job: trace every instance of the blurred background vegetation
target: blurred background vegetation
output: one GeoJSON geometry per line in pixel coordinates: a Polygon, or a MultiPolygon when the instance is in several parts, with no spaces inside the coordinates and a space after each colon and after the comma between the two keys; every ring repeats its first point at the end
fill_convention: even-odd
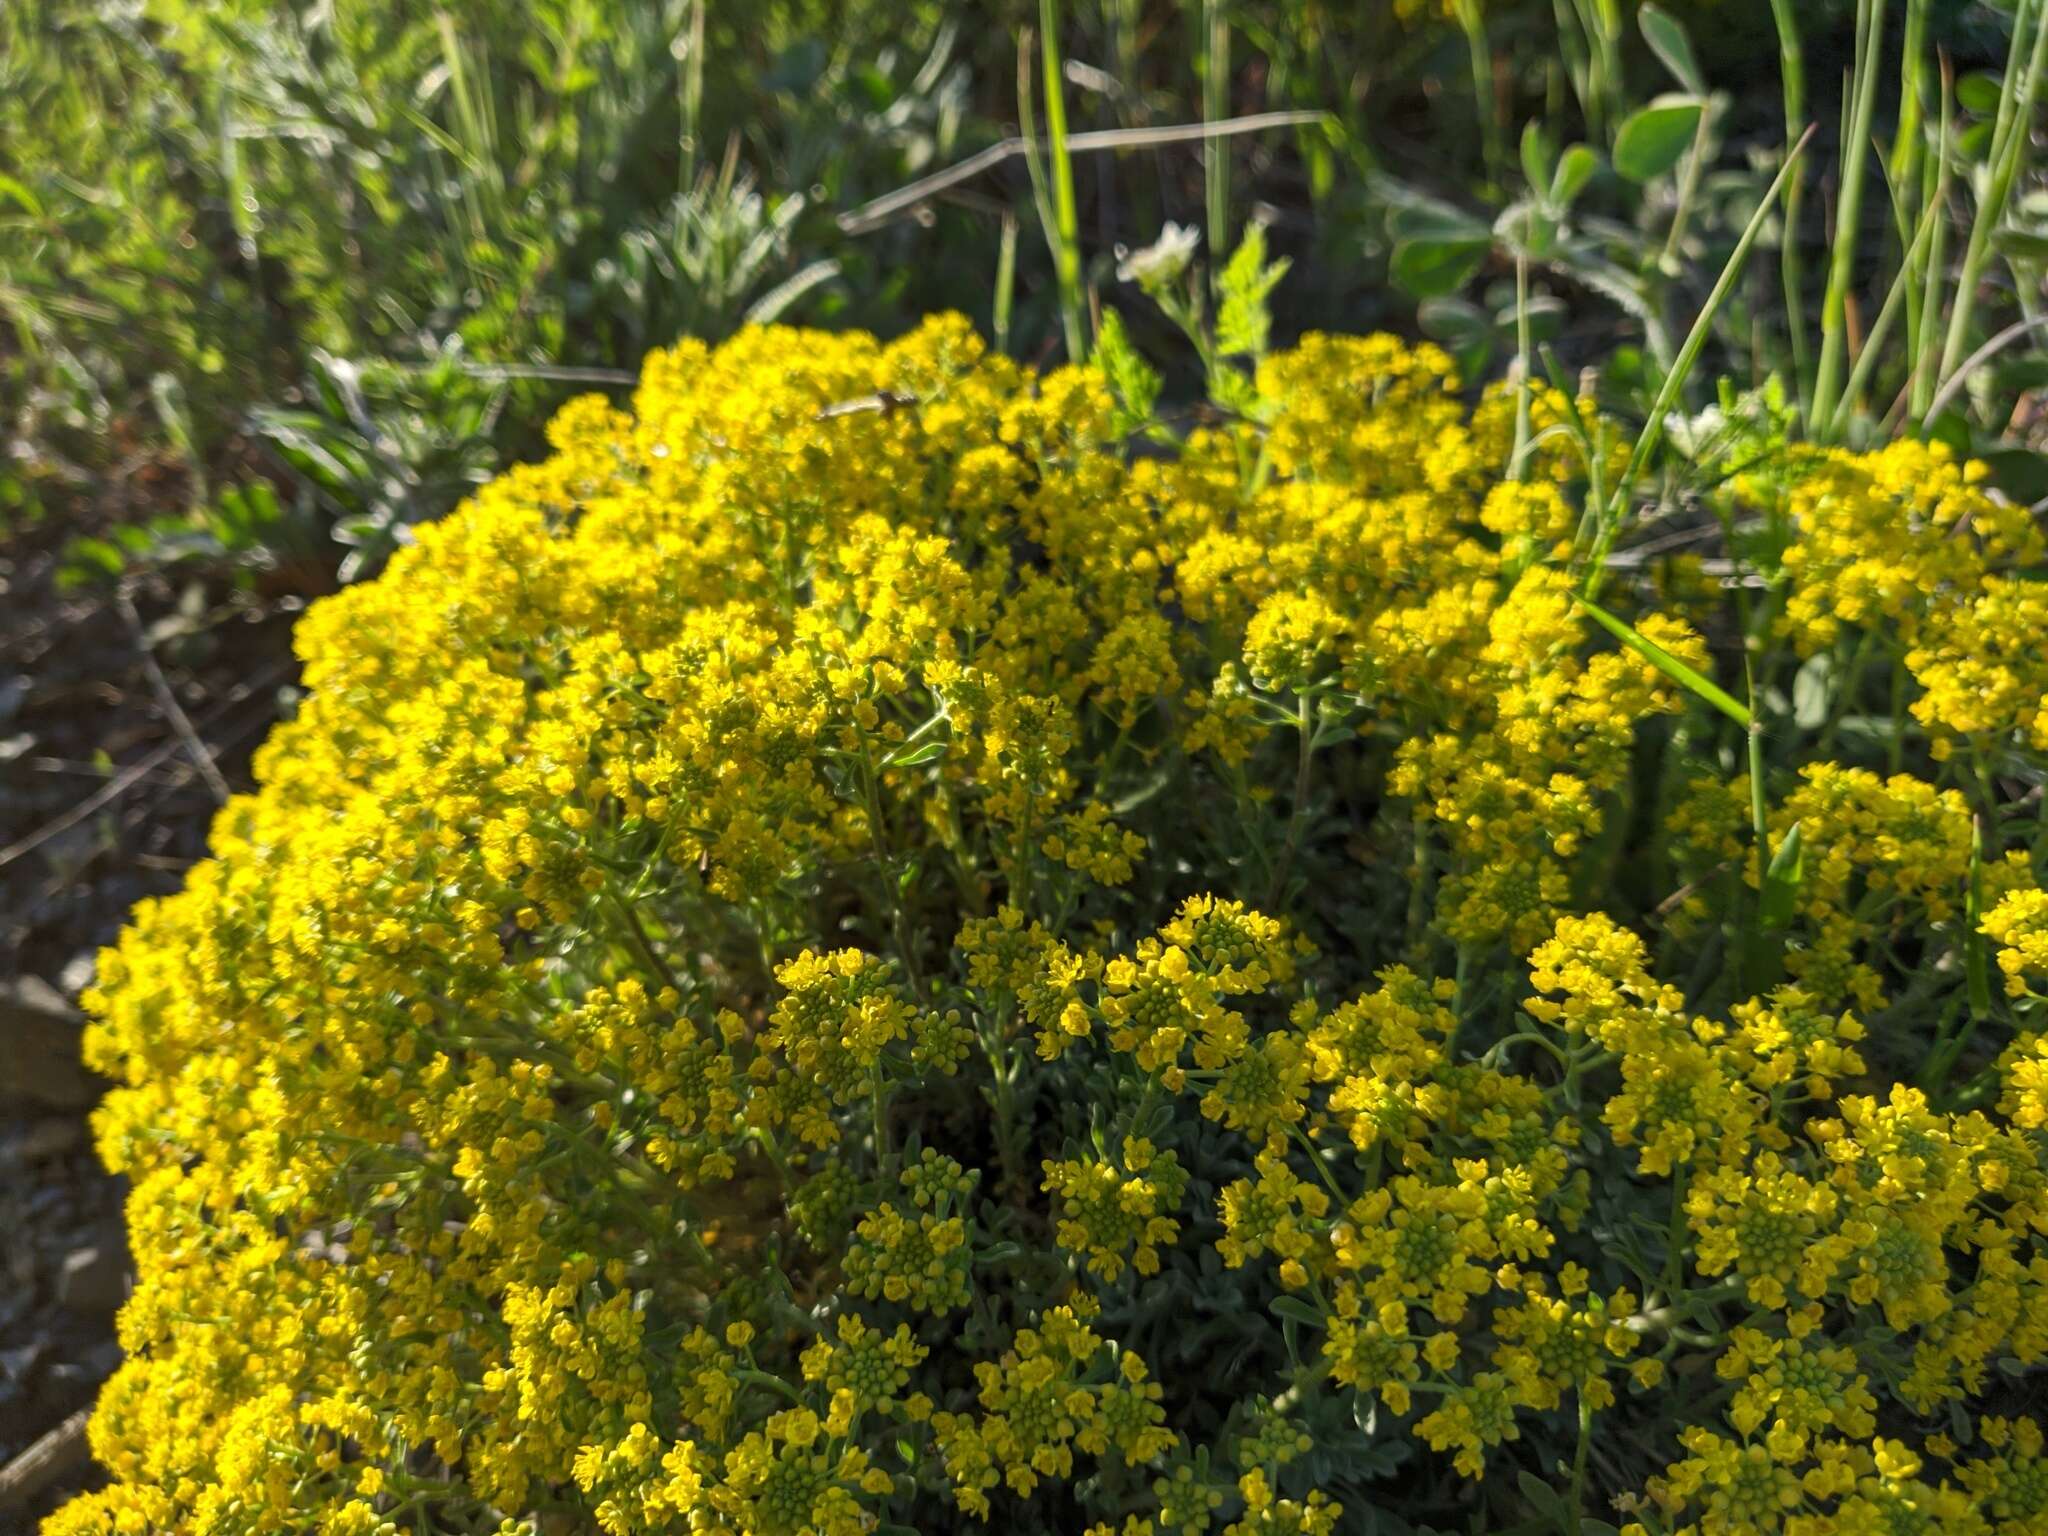
{"type": "MultiPolygon", "coordinates": [[[[1118,258],[1176,220],[1221,238],[1257,218],[1292,271],[1274,296],[1278,328],[1425,329],[1453,347],[1475,378],[1506,363],[1522,316],[1570,367],[1599,362],[1610,391],[1646,400],[1785,152],[1788,109],[1821,125],[1789,211],[1806,286],[1790,290],[1761,258],[1720,318],[1710,369],[1753,383],[1782,370],[1802,400],[1818,371],[1831,235],[1844,212],[1865,224],[1835,329],[1853,351],[1914,249],[1906,207],[1934,199],[1930,123],[1955,121],[1942,215],[1963,230],[1942,260],[1963,260],[1975,163],[1995,170],[1989,138],[2005,64],[2038,8],[1912,0],[1722,0],[1666,7],[1680,54],[1624,0],[914,0],[649,0],[458,0],[435,8],[402,0],[17,0],[0,13],[1,514],[15,530],[55,513],[72,529],[64,573],[73,582],[169,563],[307,595],[374,570],[410,523],[442,513],[501,462],[534,453],[545,417],[572,392],[620,386],[648,348],[769,318],[895,332],[932,309],[961,308],[1020,356],[1052,361],[1064,350],[1057,248],[1068,233],[1092,328],[1104,304],[1122,309],[1141,346],[1171,355],[1164,318],[1117,277],[1118,258]],[[862,206],[1048,119],[1040,45],[1052,23],[1067,132],[1144,130],[1291,110],[1320,116],[1216,139],[1071,155],[1075,207],[1066,230],[1020,155],[879,218],[862,206]],[[1778,63],[1788,17],[1802,93],[1789,101],[1778,63]],[[1860,132],[1873,167],[1866,178],[1841,151],[1860,132]],[[1943,116],[1942,58],[1960,84],[1943,116]],[[1857,119],[1862,82],[1883,86],[1857,119]]],[[[1969,320],[1971,342],[2036,311],[2041,278],[2019,228],[1975,282],[1998,295],[1969,320]]],[[[2002,439],[2048,358],[2028,344],[2004,353],[2003,391],[1959,427],[2002,439]]],[[[1864,380],[1856,408],[1880,420],[1914,361],[1910,345],[1864,380]]],[[[2027,163],[2001,218],[2035,212],[2027,163]]]]}

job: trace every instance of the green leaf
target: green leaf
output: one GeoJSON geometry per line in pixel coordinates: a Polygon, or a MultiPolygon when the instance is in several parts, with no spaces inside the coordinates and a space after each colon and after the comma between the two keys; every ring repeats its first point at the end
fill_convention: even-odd
{"type": "Polygon", "coordinates": [[[1973,455],[1990,468],[1993,484],[2009,498],[2030,505],[2048,497],[2048,456],[2022,447],[1988,449],[1973,455]]]}
{"type": "Polygon", "coordinates": [[[1095,364],[1102,369],[1117,403],[1116,430],[1120,435],[1132,432],[1151,419],[1162,385],[1161,375],[1142,356],[1131,341],[1119,313],[1105,305],[1096,340],[1095,364]]]}
{"type": "Polygon", "coordinates": [[[2048,261],[2048,232],[2007,226],[1993,232],[1991,237],[1993,245],[2000,253],[2009,257],[2035,262],[2048,261]]]}
{"type": "Polygon", "coordinates": [[[42,206],[31,190],[21,181],[10,175],[0,174],[0,195],[17,202],[31,217],[41,218],[43,214],[42,206]]]}
{"type": "Polygon", "coordinates": [[[1456,297],[1435,297],[1423,301],[1417,308],[1418,323],[1426,336],[1455,347],[1490,337],[1490,323],[1484,311],[1470,301],[1456,297]]]}
{"type": "Polygon", "coordinates": [[[1302,1299],[1291,1295],[1279,1295],[1269,1303],[1269,1309],[1282,1318],[1310,1327],[1320,1329],[1326,1326],[1327,1319],[1324,1314],[1302,1299]]]}
{"type": "Polygon", "coordinates": [[[1922,434],[1929,440],[1945,444],[1961,456],[1974,456],[1975,445],[1968,420],[1959,409],[1951,408],[1932,420],[1923,423],[1922,434]]]}
{"type": "Polygon", "coordinates": [[[1991,117],[1997,113],[2002,87],[1999,75],[1980,71],[1964,75],[1957,80],[1955,88],[1957,102],[1966,110],[1976,116],[1991,117]]]}
{"type": "Polygon", "coordinates": [[[1235,414],[1250,420],[1259,418],[1266,403],[1259,394],[1253,377],[1241,368],[1220,362],[1209,377],[1209,391],[1212,402],[1235,414]]]}
{"type": "Polygon", "coordinates": [[[1600,167],[1600,156],[1584,144],[1574,144],[1565,150],[1557,165],[1549,190],[1549,201],[1560,210],[1568,210],[1600,167]]]}
{"type": "Polygon", "coordinates": [[[1973,818],[1969,892],[1966,903],[1965,963],[1967,994],[1973,1020],[1981,1020],[1991,1014],[1992,1002],[1985,937],[1981,925],[1984,892],[1983,821],[1973,818]]]}
{"type": "Polygon", "coordinates": [[[941,739],[923,743],[906,751],[895,754],[884,760],[882,766],[886,768],[906,768],[920,766],[943,757],[949,749],[949,744],[941,739]]]}
{"type": "MultiPolygon", "coordinates": [[[[1540,294],[1531,297],[1525,308],[1529,319],[1532,341],[1539,344],[1555,339],[1561,330],[1568,311],[1563,301],[1552,295],[1540,294]]],[[[1521,313],[1516,305],[1510,304],[1497,311],[1494,317],[1496,335],[1513,345],[1517,336],[1521,313]]]]}
{"type": "Polygon", "coordinates": [[[1390,276],[1397,286],[1418,299],[1444,296],[1458,291],[1477,274],[1485,262],[1492,242],[1484,237],[1476,239],[1407,239],[1396,246],[1390,264],[1390,276]]]}
{"type": "Polygon", "coordinates": [[[1268,348],[1270,332],[1269,296],[1291,265],[1287,259],[1267,263],[1264,225],[1254,222],[1249,224],[1219,279],[1219,307],[1217,323],[1217,345],[1221,355],[1261,357],[1268,348]]]}
{"type": "Polygon", "coordinates": [[[1802,731],[1817,730],[1825,724],[1833,700],[1834,658],[1830,653],[1823,651],[1810,658],[1794,676],[1791,691],[1794,723],[1802,731]]]}
{"type": "Polygon", "coordinates": [[[771,324],[777,321],[798,301],[812,289],[837,277],[841,269],[839,260],[827,258],[811,262],[753,302],[745,311],[744,318],[750,324],[771,324]]]}
{"type": "Polygon", "coordinates": [[[1592,618],[1624,645],[1669,677],[1746,729],[1751,726],[1754,717],[1749,709],[1686,663],[1592,601],[1580,596],[1575,599],[1592,618]]]}
{"type": "Polygon", "coordinates": [[[1457,362],[1460,378],[1468,384],[1483,378],[1494,353],[1495,335],[1485,313],[1475,304],[1453,295],[1424,299],[1418,307],[1418,322],[1424,334],[1444,345],[1457,362]]]}
{"type": "Polygon", "coordinates": [[[127,556],[117,544],[105,539],[87,536],[71,540],[64,549],[63,564],[70,585],[101,576],[120,576],[127,564],[127,556]]]}
{"type": "Polygon", "coordinates": [[[1630,115],[1619,128],[1613,150],[1613,163],[1618,172],[1636,183],[1648,183],[1670,172],[1694,142],[1705,104],[1697,98],[1664,96],[1630,115]]]}
{"type": "Polygon", "coordinates": [[[1488,225],[1455,206],[1419,198],[1398,206],[1389,221],[1389,229],[1396,241],[1445,241],[1486,240],[1489,236],[1488,225]]]}
{"type": "Polygon", "coordinates": [[[1555,171],[1555,147],[1544,130],[1540,120],[1532,119],[1525,127],[1520,144],[1520,153],[1524,174],[1530,190],[1540,196],[1550,184],[1555,171]]]}
{"type": "Polygon", "coordinates": [[[1766,871],[1759,907],[1759,921],[1766,930],[1780,929],[1788,925],[1796,910],[1798,896],[1803,879],[1803,848],[1801,823],[1794,823],[1773,854],[1766,871]]]}
{"type": "Polygon", "coordinates": [[[1707,89],[1705,79],[1696,62],[1687,33],[1681,23],[1657,4],[1643,4],[1638,23],[1652,50],[1684,87],[1696,96],[1705,96],[1707,89]]]}
{"type": "Polygon", "coordinates": [[[1494,225],[1496,237],[1509,250],[1523,254],[1536,261],[1547,261],[1556,249],[1559,226],[1552,210],[1539,198],[1518,199],[1501,212],[1494,225]]]}
{"type": "Polygon", "coordinates": [[[1562,1524],[1567,1512],[1564,1504],[1555,1488],[1526,1470],[1517,1473],[1517,1484],[1533,1511],[1545,1518],[1562,1524]]]}

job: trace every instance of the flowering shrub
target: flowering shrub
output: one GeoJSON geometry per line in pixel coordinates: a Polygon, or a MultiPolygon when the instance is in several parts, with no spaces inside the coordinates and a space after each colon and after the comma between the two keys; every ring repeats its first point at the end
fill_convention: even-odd
{"type": "Polygon", "coordinates": [[[48,1532],[860,1532],[1267,1533],[1414,1529],[2034,1533],[2048,1529],[2038,1401],[2048,1349],[2048,899],[2041,886],[2040,535],[1939,447],[1776,458],[1714,493],[1760,578],[1721,584],[1684,559],[1608,573],[1628,647],[1575,600],[1586,558],[1568,400],[1537,392],[1519,479],[1514,395],[1463,405],[1436,350],[1323,336],[1257,361],[1249,412],[1160,454],[1125,451],[1122,404],[1092,369],[1030,378],[942,319],[897,343],[769,329],[655,356],[629,416],[591,398],[558,418],[548,461],[507,473],[367,584],[318,605],[299,630],[310,696],[215,826],[214,857],[102,958],[90,1054],[123,1083],[98,1114],[103,1155],[130,1176],[139,1281],[91,1437],[116,1482],[54,1516],[48,1532]],[[1743,634],[1756,638],[1760,750],[1680,683],[1731,669],[1743,634]]]}

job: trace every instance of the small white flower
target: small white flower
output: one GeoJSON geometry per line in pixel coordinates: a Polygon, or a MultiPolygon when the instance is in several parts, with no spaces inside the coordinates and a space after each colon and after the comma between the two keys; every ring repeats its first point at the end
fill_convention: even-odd
{"type": "Polygon", "coordinates": [[[1186,270],[1193,259],[1201,239],[1199,226],[1183,227],[1169,220],[1152,244],[1132,252],[1122,253],[1117,272],[1120,282],[1136,282],[1148,293],[1162,289],[1176,281],[1186,270]]]}
{"type": "Polygon", "coordinates": [[[1667,438],[1687,458],[1697,458],[1704,452],[1707,445],[1728,427],[1725,415],[1718,406],[1709,406],[1696,416],[1689,417],[1681,412],[1667,413],[1665,427],[1667,438]]]}

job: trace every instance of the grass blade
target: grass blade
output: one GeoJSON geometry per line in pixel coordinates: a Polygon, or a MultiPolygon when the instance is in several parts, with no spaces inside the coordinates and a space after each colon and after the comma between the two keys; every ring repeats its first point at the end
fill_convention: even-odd
{"type": "MultiPolygon", "coordinates": [[[[1796,173],[1786,186],[1781,246],[1781,274],[1796,395],[1803,400],[1810,390],[1809,357],[1804,298],[1803,260],[1798,227],[1804,189],[1804,176],[1796,173]]],[[[1805,118],[1805,76],[1803,46],[1794,0],[1771,0],[1779,41],[1785,125],[1786,160],[1789,164],[1795,135],[1805,118]]]]}
{"type": "Polygon", "coordinates": [[[1765,870],[1759,905],[1759,923],[1766,931],[1786,928],[1795,913],[1798,894],[1803,880],[1804,866],[1801,824],[1795,822],[1773,853],[1765,870]]]}
{"type": "Polygon", "coordinates": [[[706,43],[706,0],[691,0],[686,30],[678,36],[677,46],[684,52],[677,79],[679,130],[678,192],[687,193],[695,178],[704,95],[704,54],[706,43]]]}
{"type": "Polygon", "coordinates": [[[1042,73],[1046,102],[1049,171],[1055,223],[1047,232],[1053,251],[1064,335],[1069,360],[1076,365],[1086,362],[1087,350],[1084,330],[1078,216],[1063,91],[1063,73],[1057,33],[1057,0],[1040,0],[1042,73]]]}
{"type": "Polygon", "coordinates": [[[1834,419],[1847,346],[1847,305],[1853,281],[1863,193],[1870,150],[1870,128],[1880,64],[1884,7],[1878,0],[1859,0],[1856,58],[1850,81],[1853,105],[1843,146],[1839,196],[1828,282],[1823,301],[1821,351],[1809,406],[1808,431],[1818,436],[1834,419]]]}
{"type": "Polygon", "coordinates": [[[1794,147],[1753,214],[1688,335],[1672,368],[1667,371],[1643,428],[1633,446],[1603,517],[1584,582],[1584,596],[1596,597],[1606,559],[1640,475],[1663,435],[1666,415],[1671,410],[1710,333],[1712,320],[1740,275],[1749,252],[1815,131],[1810,127],[1794,147]]]}
{"type": "MultiPolygon", "coordinates": [[[[1204,0],[1206,22],[1202,69],[1203,111],[1205,124],[1221,121],[1228,117],[1231,35],[1225,0],[1204,0]]],[[[1212,138],[1204,141],[1205,196],[1209,247],[1218,270],[1225,258],[1229,215],[1230,164],[1227,141],[1212,138]]]]}
{"type": "Polygon", "coordinates": [[[1982,191],[1972,223],[1958,279],[1954,305],[1938,374],[1944,381],[1956,371],[1966,345],[1982,273],[1989,256],[1991,236],[2002,220],[2009,195],[2031,135],[2032,116],[2048,48],[2048,18],[2043,18],[2041,0],[2022,0],[2016,14],[2014,35],[1994,133],[1988,184],[1982,191]],[[2033,26],[2028,61],[2023,70],[2014,67],[2027,40],[2029,21],[2033,26]]]}
{"type": "Polygon", "coordinates": [[[1748,731],[1753,728],[1754,718],[1752,711],[1691,666],[1591,600],[1581,596],[1576,600],[1586,612],[1621,643],[1668,677],[1748,731]]]}
{"type": "Polygon", "coordinates": [[[1006,212],[1002,221],[993,305],[992,326],[995,351],[1006,355],[1008,351],[1015,281],[1018,222],[1013,215],[1006,212]]]}
{"type": "Polygon", "coordinates": [[[1054,237],[1055,219],[1045,163],[1045,155],[1037,132],[1034,102],[1035,90],[1031,77],[1030,56],[1033,39],[1030,27],[1023,28],[1019,40],[1018,71],[1018,98],[1021,147],[1026,161],[1027,174],[1040,229],[1057,259],[1054,237]]]}
{"type": "Polygon", "coordinates": [[[1943,163],[1937,196],[1924,211],[1891,287],[1864,344],[1824,432],[1816,435],[1816,440],[1824,446],[1839,442],[1846,428],[1855,401],[1861,396],[1880,356],[1883,342],[1904,298],[1917,292],[1916,274],[1921,272],[1935,229],[1944,217],[1940,204],[1946,189],[1947,165],[1943,163]]]}
{"type": "MultiPolygon", "coordinates": [[[[1942,341],[1940,332],[1943,309],[1942,298],[1950,223],[1944,196],[1935,196],[1927,212],[1935,227],[1931,247],[1921,273],[1922,291],[1917,324],[1913,335],[1907,403],[1911,421],[1927,420],[1929,405],[1937,388],[1938,354],[1942,341]]],[[[1941,61],[1941,116],[1937,148],[1944,175],[1938,179],[1945,188],[1954,111],[1954,73],[1946,56],[1941,61]]]]}

